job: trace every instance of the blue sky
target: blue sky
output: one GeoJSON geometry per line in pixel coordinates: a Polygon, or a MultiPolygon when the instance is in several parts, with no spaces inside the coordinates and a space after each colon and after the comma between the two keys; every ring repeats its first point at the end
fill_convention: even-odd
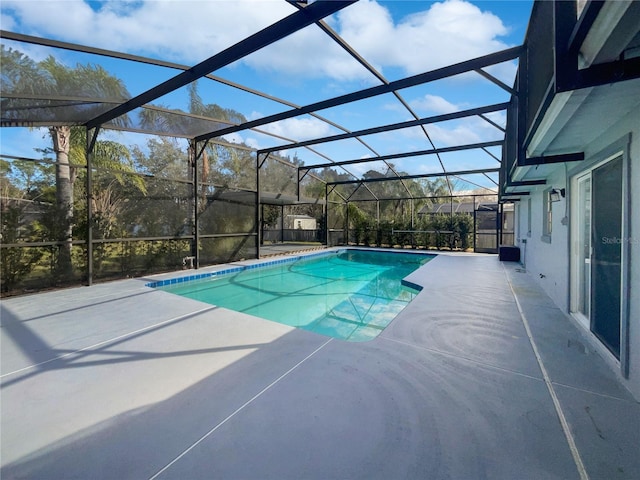
{"type": "MultiPolygon", "coordinates": [[[[193,65],[296,10],[283,0],[154,1],[2,0],[0,21],[1,29],[193,65]]],[[[398,0],[387,1],[362,0],[325,20],[371,64],[391,81],[522,44],[532,5],[531,1],[398,0]]],[[[303,105],[379,84],[377,80],[316,27],[308,28],[213,74],[286,100],[303,105]]],[[[506,92],[476,74],[469,74],[400,91],[401,95],[421,118],[508,100],[506,92]]],[[[132,66],[119,61],[5,42],[39,60],[52,53],[65,64],[99,62],[123,80],[134,96],[178,72],[146,65],[132,66]]],[[[413,119],[393,95],[385,95],[318,113],[351,131],[413,119]]],[[[364,138],[369,148],[353,140],[316,147],[322,154],[336,161],[431,147],[421,130],[413,129],[364,138]]],[[[199,89],[204,101],[235,109],[251,120],[289,108],[210,81],[201,81],[199,89]]],[[[501,138],[501,132],[479,118],[428,126],[429,135],[437,147],[501,138]]],[[[338,129],[310,116],[264,126],[265,130],[294,141],[341,133],[338,129]]],[[[4,128],[1,133],[3,154],[33,156],[33,148],[48,143],[44,132],[4,128]]],[[[451,170],[497,166],[497,162],[488,155],[475,153],[443,154],[442,161],[451,170]]],[[[437,159],[433,156],[393,162],[408,173],[427,173],[438,170],[437,159]]],[[[279,145],[287,142],[255,132],[241,132],[230,138],[258,148],[279,145]]],[[[492,74],[511,85],[516,66],[511,62],[490,69],[492,74]]],[[[154,102],[175,108],[186,108],[185,89],[154,102]]],[[[308,164],[326,162],[325,158],[302,148],[294,152],[308,164]]],[[[144,135],[119,134],[116,138],[124,144],[145,143],[144,135]]],[[[371,167],[363,164],[349,167],[356,175],[371,167]]],[[[497,123],[505,123],[502,113],[491,116],[497,123]]]]}

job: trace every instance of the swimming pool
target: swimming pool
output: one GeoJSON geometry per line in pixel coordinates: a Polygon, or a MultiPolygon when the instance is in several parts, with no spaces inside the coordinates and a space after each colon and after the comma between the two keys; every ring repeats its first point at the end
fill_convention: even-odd
{"type": "Polygon", "coordinates": [[[366,341],[376,337],[415,296],[418,290],[402,283],[403,278],[435,256],[427,254],[371,251],[348,249],[280,260],[243,267],[236,267],[219,272],[159,282],[148,285],[179,295],[281,323],[349,341],[366,341]]]}

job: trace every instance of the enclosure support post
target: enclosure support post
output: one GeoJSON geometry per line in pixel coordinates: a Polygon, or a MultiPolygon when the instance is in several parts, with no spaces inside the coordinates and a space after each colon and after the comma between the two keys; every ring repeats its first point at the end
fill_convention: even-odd
{"type": "MultiPolygon", "coordinates": [[[[326,201],[325,204],[322,205],[322,215],[323,221],[326,217],[327,209],[326,201]]],[[[320,242],[322,241],[322,236],[323,234],[321,230],[318,231],[318,235],[317,237],[320,242]]],[[[328,228],[325,222],[324,227],[324,231],[326,232],[328,228]]]]}
{"type": "MultiPolygon", "coordinates": [[[[256,208],[255,210],[256,214],[255,223],[256,227],[255,228],[257,236],[256,241],[256,256],[259,260],[261,257],[261,253],[260,248],[262,240],[261,229],[262,219],[261,215],[260,202],[261,193],[260,195],[260,170],[262,163],[260,159],[260,154],[261,153],[257,152],[256,157],[256,208]]],[[[269,155],[265,154],[265,159],[269,155]]]]}
{"type": "Polygon", "coordinates": [[[200,152],[198,152],[196,142],[190,139],[189,146],[189,162],[190,176],[193,183],[192,188],[192,200],[191,217],[192,231],[191,250],[190,254],[194,259],[193,266],[198,270],[200,261],[199,249],[199,233],[198,198],[198,177],[197,160],[204,151],[206,144],[200,152]]]}
{"type": "MultiPolygon", "coordinates": [[[[263,244],[264,240],[264,223],[261,223],[259,226],[261,243],[263,244]]],[[[257,207],[261,209],[260,215],[261,213],[261,218],[264,218],[264,204],[261,204],[257,207]]]]}
{"type": "Polygon", "coordinates": [[[349,214],[349,202],[346,202],[345,205],[346,214],[345,212],[346,223],[345,226],[346,236],[345,234],[346,241],[346,245],[349,246],[350,221],[349,214]]]}
{"type": "Polygon", "coordinates": [[[94,153],[94,148],[97,138],[99,130],[99,126],[93,129],[87,129],[86,134],[87,141],[86,146],[87,172],[86,171],[87,209],[87,282],[88,286],[91,286],[93,282],[93,232],[92,191],[92,165],[94,153]]]}
{"type": "Polygon", "coordinates": [[[194,240],[192,248],[192,254],[195,258],[195,269],[200,268],[200,239],[199,216],[199,196],[198,191],[199,189],[198,160],[204,151],[204,147],[202,152],[194,157],[193,162],[194,197],[193,207],[194,229],[194,240]]]}
{"type": "Polygon", "coordinates": [[[503,226],[504,222],[503,217],[503,204],[499,202],[499,209],[497,213],[497,247],[499,248],[500,246],[503,242],[503,226]]]}
{"type": "Polygon", "coordinates": [[[284,233],[285,229],[284,224],[284,204],[282,204],[281,207],[281,216],[280,214],[281,222],[281,234],[280,239],[281,243],[284,243],[284,233]]]}
{"type": "Polygon", "coordinates": [[[477,224],[476,203],[476,198],[474,195],[473,200],[473,248],[474,252],[476,252],[477,244],[477,224]]]}
{"type": "Polygon", "coordinates": [[[325,209],[324,213],[325,233],[325,242],[324,242],[327,247],[329,247],[329,233],[328,212],[328,184],[325,184],[325,209]]]}
{"type": "Polygon", "coordinates": [[[301,176],[301,171],[300,167],[298,167],[297,174],[297,198],[299,202],[301,197],[300,184],[301,182],[309,172],[309,170],[305,170],[303,174],[301,176]]]}
{"type": "Polygon", "coordinates": [[[415,230],[415,223],[414,218],[415,214],[414,203],[414,198],[410,199],[411,220],[411,229],[414,230],[415,230]]]}

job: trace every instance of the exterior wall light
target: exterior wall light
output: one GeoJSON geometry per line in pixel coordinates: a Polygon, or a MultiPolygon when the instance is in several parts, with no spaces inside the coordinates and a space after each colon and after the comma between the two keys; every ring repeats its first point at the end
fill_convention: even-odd
{"type": "Polygon", "coordinates": [[[563,188],[561,189],[552,189],[549,193],[551,202],[556,202],[565,197],[565,189],[563,188]]]}

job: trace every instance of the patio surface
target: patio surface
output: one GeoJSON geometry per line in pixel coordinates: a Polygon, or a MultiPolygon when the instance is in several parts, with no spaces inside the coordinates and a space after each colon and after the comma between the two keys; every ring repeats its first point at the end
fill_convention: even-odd
{"type": "Polygon", "coordinates": [[[2,302],[1,357],[1,478],[90,479],[375,479],[640,479],[640,407],[570,321],[516,264],[501,264],[495,255],[440,255],[410,276],[410,280],[425,289],[374,341],[351,344],[144,287],[148,277],[8,299],[2,302]]]}

